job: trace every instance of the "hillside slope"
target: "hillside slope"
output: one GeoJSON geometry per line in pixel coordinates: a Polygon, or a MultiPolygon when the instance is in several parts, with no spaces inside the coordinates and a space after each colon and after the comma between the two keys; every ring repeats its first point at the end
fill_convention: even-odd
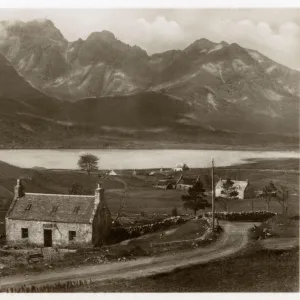
{"type": "MultiPolygon", "coordinates": [[[[0,113],[0,146],[7,148],[55,148],[59,147],[100,148],[112,147],[117,148],[124,148],[165,147],[176,144],[180,147],[180,143],[190,144],[196,146],[208,144],[219,145],[261,145],[279,144],[288,146],[292,144],[298,145],[297,135],[270,134],[265,132],[263,127],[263,134],[240,132],[236,130],[228,131],[226,126],[231,123],[226,119],[219,118],[218,122],[224,121],[224,126],[220,126],[221,129],[213,128],[211,121],[206,124],[205,119],[209,114],[195,108],[195,106],[187,101],[158,92],[143,92],[125,96],[115,96],[83,99],[74,103],[60,101],[45,95],[32,87],[13,67],[4,57],[0,55],[0,67],[2,71],[0,78],[0,89],[3,93],[0,97],[1,108],[0,113]],[[20,85],[20,89],[14,88],[20,85]]],[[[250,113],[248,121],[242,115],[234,118],[249,129],[254,123],[250,113]]],[[[270,120],[266,119],[271,126],[270,120]]]]}
{"type": "Polygon", "coordinates": [[[137,141],[164,141],[198,143],[248,143],[266,141],[288,143],[297,143],[299,128],[300,72],[292,70],[275,62],[254,50],[246,49],[234,43],[215,43],[205,39],[199,39],[183,50],[174,50],[149,56],[143,49],[125,44],[108,31],[91,33],[86,40],[67,41],[50,20],[36,20],[25,23],[2,21],[1,24],[5,31],[0,37],[0,88],[1,109],[0,114],[0,124],[2,131],[0,147],[70,147],[86,145],[93,147],[101,147],[108,145],[115,147],[137,141]]]}
{"type": "Polygon", "coordinates": [[[8,145],[12,147],[17,147],[30,145],[33,140],[42,143],[41,138],[46,134],[54,138],[63,129],[68,125],[66,112],[64,103],[46,95],[36,89],[17,72],[9,61],[0,53],[0,107],[0,128],[1,132],[0,139],[0,147],[8,145]]]}

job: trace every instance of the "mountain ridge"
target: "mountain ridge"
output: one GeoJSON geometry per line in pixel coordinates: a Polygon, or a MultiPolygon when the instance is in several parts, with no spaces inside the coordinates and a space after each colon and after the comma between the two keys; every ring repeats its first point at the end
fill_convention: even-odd
{"type": "MultiPolygon", "coordinates": [[[[219,43],[212,42],[205,38],[198,39],[182,50],[174,50],[148,55],[146,51],[137,46],[130,46],[117,39],[114,34],[106,30],[99,32],[92,32],[85,40],[81,39],[71,42],[66,40],[61,33],[55,26],[51,20],[45,20],[13,23],[2,21],[2,25],[6,28],[6,34],[1,43],[0,50],[13,64],[17,70],[37,88],[47,94],[62,99],[73,100],[94,96],[118,95],[144,91],[159,83],[158,77],[166,81],[166,73],[172,73],[172,69],[168,68],[169,64],[177,63],[177,68],[187,69],[204,61],[206,56],[213,61],[222,51],[227,60],[240,55],[239,50],[245,49],[235,43],[229,44],[223,41],[219,43]]],[[[300,72],[284,67],[288,70],[292,71],[293,75],[300,79],[300,72]]],[[[300,88],[294,85],[293,89],[300,95],[300,88]]],[[[272,61],[275,69],[282,65],[272,61]]],[[[286,84],[283,79],[279,80],[278,84],[286,84]]]]}

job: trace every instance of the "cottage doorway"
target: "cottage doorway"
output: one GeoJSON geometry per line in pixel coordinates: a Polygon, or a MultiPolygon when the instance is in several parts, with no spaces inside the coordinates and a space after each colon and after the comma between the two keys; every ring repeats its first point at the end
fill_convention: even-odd
{"type": "Polygon", "coordinates": [[[52,247],[52,230],[50,229],[44,229],[44,247],[52,247]]]}

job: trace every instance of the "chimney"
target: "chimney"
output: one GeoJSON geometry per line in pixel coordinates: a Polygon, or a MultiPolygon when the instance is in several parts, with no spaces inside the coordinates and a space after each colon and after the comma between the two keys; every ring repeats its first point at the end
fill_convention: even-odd
{"type": "Polygon", "coordinates": [[[22,183],[21,179],[17,179],[17,184],[14,188],[14,198],[17,199],[22,197],[25,196],[25,192],[24,191],[25,189],[22,183]]]}
{"type": "Polygon", "coordinates": [[[99,204],[99,203],[104,201],[104,188],[101,187],[101,183],[98,183],[97,188],[95,190],[95,204],[99,204]]]}

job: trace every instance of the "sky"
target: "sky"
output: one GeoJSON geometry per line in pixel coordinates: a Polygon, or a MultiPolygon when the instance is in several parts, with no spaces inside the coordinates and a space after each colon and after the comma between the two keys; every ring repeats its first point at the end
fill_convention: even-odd
{"type": "Polygon", "coordinates": [[[172,49],[183,49],[196,40],[202,38],[206,38],[214,42],[225,41],[229,43],[235,42],[245,47],[257,50],[266,55],[270,58],[291,68],[300,70],[300,8],[289,9],[285,8],[230,9],[225,9],[0,9],[0,20],[19,20],[26,21],[45,18],[50,19],[61,32],[67,40],[73,41],[79,38],[86,39],[91,32],[109,30],[120,40],[131,45],[138,45],[150,54],[166,51],[172,49]]]}

